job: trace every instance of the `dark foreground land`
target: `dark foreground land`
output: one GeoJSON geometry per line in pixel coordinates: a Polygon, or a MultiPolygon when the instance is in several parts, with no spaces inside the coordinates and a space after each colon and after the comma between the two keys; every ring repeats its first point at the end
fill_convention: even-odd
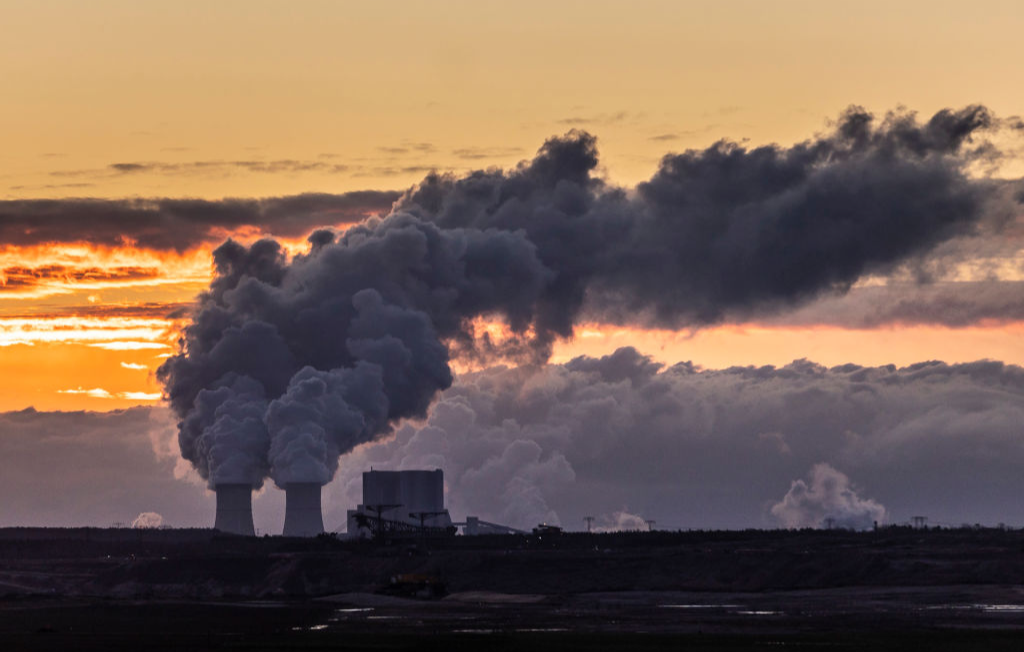
{"type": "Polygon", "coordinates": [[[1024,650],[1024,532],[982,529],[916,530],[894,528],[868,533],[807,531],[667,532],[545,537],[461,537],[445,540],[406,540],[387,543],[225,537],[206,530],[0,530],[0,648],[55,650],[201,649],[268,650],[530,649],[656,650],[665,649],[845,649],[1024,650]]]}

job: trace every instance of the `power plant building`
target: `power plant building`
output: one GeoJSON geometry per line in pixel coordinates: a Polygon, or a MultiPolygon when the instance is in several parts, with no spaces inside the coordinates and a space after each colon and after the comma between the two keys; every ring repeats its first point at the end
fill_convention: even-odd
{"type": "Polygon", "coordinates": [[[383,519],[393,523],[417,527],[421,526],[443,528],[452,527],[452,520],[444,504],[444,480],[442,470],[381,471],[371,470],[362,474],[363,501],[353,510],[347,510],[347,529],[349,536],[367,536],[370,532],[359,524],[369,519],[383,519]]]}
{"type": "MultiPolygon", "coordinates": [[[[405,532],[441,531],[453,533],[461,526],[467,535],[483,534],[514,533],[518,531],[508,527],[485,522],[475,517],[467,517],[466,523],[454,523],[445,505],[443,470],[380,471],[372,470],[362,474],[363,500],[355,509],[347,511],[347,532],[350,537],[374,536],[374,531],[405,532]]],[[[317,483],[289,483],[283,487],[286,495],[285,518],[283,535],[293,537],[314,537],[324,532],[321,498],[322,486],[317,483]]],[[[255,536],[252,506],[253,487],[248,484],[220,484],[215,486],[216,500],[215,528],[223,532],[245,536],[255,536]]]]}

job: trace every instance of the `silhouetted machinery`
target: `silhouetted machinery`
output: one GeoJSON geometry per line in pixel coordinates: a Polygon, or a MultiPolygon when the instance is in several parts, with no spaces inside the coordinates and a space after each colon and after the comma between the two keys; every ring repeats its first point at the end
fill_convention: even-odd
{"type": "Polygon", "coordinates": [[[453,536],[457,531],[444,504],[444,490],[443,471],[438,470],[378,471],[363,472],[363,503],[348,512],[348,532],[350,536],[393,537],[432,536],[453,536]]]}
{"type": "Polygon", "coordinates": [[[416,598],[439,598],[447,594],[445,583],[438,576],[426,574],[400,574],[391,577],[390,582],[381,592],[388,595],[416,598]]]}
{"type": "Polygon", "coordinates": [[[463,528],[463,534],[467,536],[490,535],[522,535],[527,534],[527,532],[499,524],[489,522],[482,520],[475,516],[467,516],[465,522],[455,523],[453,525],[463,528]]]}
{"type": "Polygon", "coordinates": [[[359,529],[367,531],[372,538],[406,537],[423,536],[435,537],[442,536],[454,536],[458,530],[453,524],[441,525],[426,525],[426,518],[442,514],[447,515],[447,511],[441,512],[410,513],[410,517],[417,518],[419,522],[414,523],[398,518],[393,518],[390,513],[403,505],[397,504],[389,505],[361,505],[365,509],[352,512],[349,517],[359,529]]]}

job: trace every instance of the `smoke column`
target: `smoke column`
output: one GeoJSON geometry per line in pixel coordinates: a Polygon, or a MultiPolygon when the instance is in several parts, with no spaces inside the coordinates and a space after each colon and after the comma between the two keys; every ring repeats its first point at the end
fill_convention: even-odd
{"type": "Polygon", "coordinates": [[[834,528],[864,530],[885,519],[886,511],[883,506],[872,500],[859,497],[852,487],[848,477],[828,464],[820,463],[813,466],[809,475],[809,482],[795,480],[784,498],[771,508],[771,513],[787,528],[821,528],[830,518],[834,528]]]}
{"type": "Polygon", "coordinates": [[[865,274],[885,272],[974,227],[988,214],[986,181],[969,178],[965,167],[988,150],[971,138],[999,125],[983,106],[957,111],[943,110],[924,123],[907,113],[890,114],[880,121],[854,107],[842,115],[831,132],[791,147],[768,146],[751,149],[723,141],[707,149],[666,156],[651,179],[630,190],[613,187],[594,174],[599,161],[594,137],[577,131],[545,142],[534,159],[508,171],[479,171],[460,178],[433,174],[403,196],[388,216],[359,224],[338,235],[324,229],[311,234],[309,252],[289,259],[279,244],[266,238],[247,247],[230,240],[214,251],[215,279],[200,299],[179,354],[167,360],[157,373],[179,418],[181,452],[211,484],[247,483],[255,487],[271,476],[277,485],[330,482],[342,454],[385,433],[400,419],[424,416],[435,395],[452,384],[449,356],[500,356],[543,362],[556,338],[569,337],[579,318],[680,327],[708,324],[735,314],[770,313],[830,291],[844,291],[865,274]],[[477,333],[473,321],[481,318],[505,324],[511,336],[498,341],[477,333]]]}

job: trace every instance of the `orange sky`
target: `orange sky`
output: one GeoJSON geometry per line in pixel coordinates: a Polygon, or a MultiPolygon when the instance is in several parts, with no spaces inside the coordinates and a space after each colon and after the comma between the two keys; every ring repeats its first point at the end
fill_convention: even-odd
{"type": "MultiPolygon", "coordinates": [[[[1,123],[7,126],[0,158],[0,199],[76,197],[263,197],[295,193],[407,188],[431,169],[461,171],[493,165],[510,166],[531,155],[546,137],[580,127],[597,134],[606,177],[627,187],[650,176],[662,154],[729,139],[789,143],[808,137],[852,102],[882,112],[902,104],[924,113],[980,101],[1004,116],[1024,112],[1024,87],[1018,82],[1024,17],[1018,2],[972,2],[968,19],[962,3],[936,0],[897,2],[635,2],[395,3],[303,2],[301,11],[279,2],[151,3],[105,0],[91,3],[44,1],[6,6],[0,32],[1,123]]],[[[103,250],[82,246],[19,248],[0,242],[0,409],[105,409],[153,403],[159,389],[152,372],[173,348],[176,322],[165,317],[200,292],[210,279],[209,245],[177,255],[127,247],[103,250]]],[[[687,333],[629,330],[589,323],[555,349],[555,361],[632,345],[664,362],[690,360],[707,367],[782,364],[803,356],[824,364],[904,364],[937,357],[952,362],[989,357],[1024,365],[1024,326],[1015,322],[954,329],[924,326],[870,329],[734,325],[687,333]]],[[[1020,174],[1020,158],[1004,162],[1002,175],[1020,174]]]]}
{"type": "Polygon", "coordinates": [[[839,2],[734,0],[730,2],[665,0],[613,1],[419,2],[364,3],[309,0],[297,5],[260,1],[141,3],[124,0],[43,0],[6,5],[0,30],[0,78],[5,83],[0,122],[7,126],[0,158],[0,198],[68,196],[263,196],[302,192],[407,187],[431,167],[460,170],[494,164],[507,166],[532,153],[543,139],[576,126],[597,132],[609,176],[626,185],[648,177],[664,152],[708,144],[720,138],[789,143],[805,138],[851,102],[882,112],[901,104],[924,113],[981,101],[1003,116],[1021,112],[1024,90],[1018,82],[1024,16],[1015,0],[971,2],[968,20],[962,2],[933,0],[839,2]],[[109,167],[123,163],[149,165],[146,170],[109,167]]]}
{"type": "MultiPolygon", "coordinates": [[[[13,249],[0,256],[10,268],[17,260],[29,267],[55,261],[66,265],[101,270],[126,266],[151,268],[154,274],[144,280],[110,278],[41,280],[39,285],[0,290],[0,410],[34,407],[41,410],[112,409],[156,402],[161,389],[153,374],[163,358],[175,350],[176,332],[185,321],[166,318],[174,309],[186,304],[208,284],[211,275],[208,246],[180,255],[130,250],[94,250],[78,247],[46,251],[13,249]]],[[[562,362],[578,355],[605,355],[622,346],[633,346],[666,364],[689,360],[709,369],[738,365],[782,365],[801,357],[830,366],[851,362],[865,365],[906,364],[931,359],[959,362],[988,358],[1024,365],[1024,323],[982,324],[961,328],[892,325],[867,330],[829,326],[787,326],[750,323],[705,328],[692,333],[590,324],[579,325],[574,339],[557,343],[552,361],[562,362]]]]}

